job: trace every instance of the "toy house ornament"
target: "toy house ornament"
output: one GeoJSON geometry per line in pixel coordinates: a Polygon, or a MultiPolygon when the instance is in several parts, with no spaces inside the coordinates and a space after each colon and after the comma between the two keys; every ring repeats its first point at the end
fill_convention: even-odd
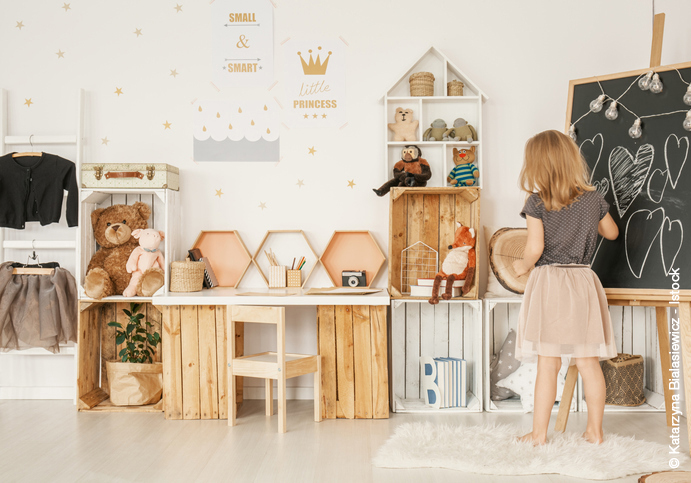
{"type": "MultiPolygon", "coordinates": [[[[479,173],[483,173],[483,134],[482,111],[483,104],[488,98],[482,90],[444,54],[434,47],[429,47],[418,56],[410,59],[409,64],[401,66],[400,74],[384,95],[385,123],[383,127],[385,139],[385,156],[382,172],[382,182],[390,179],[395,164],[400,161],[401,148],[414,142],[407,139],[403,140],[389,126],[396,125],[401,112],[409,111],[414,112],[417,123],[414,139],[417,143],[429,165],[432,176],[427,182],[427,187],[455,187],[459,184],[452,184],[446,179],[455,166],[454,159],[454,149],[458,150],[474,148],[475,159],[474,164],[479,173]],[[430,72],[434,78],[433,95],[419,97],[410,95],[410,75],[421,72],[430,72]],[[474,128],[475,134],[470,140],[466,133],[448,132],[458,119],[463,119],[467,125],[474,128]],[[447,85],[454,80],[463,83],[463,96],[447,95],[447,85]],[[432,135],[432,128],[439,126],[439,137],[432,135]],[[428,139],[424,139],[423,135],[429,128],[428,139]],[[445,133],[448,139],[443,139],[445,133]]],[[[481,174],[472,186],[481,188],[483,184],[481,174]]]]}

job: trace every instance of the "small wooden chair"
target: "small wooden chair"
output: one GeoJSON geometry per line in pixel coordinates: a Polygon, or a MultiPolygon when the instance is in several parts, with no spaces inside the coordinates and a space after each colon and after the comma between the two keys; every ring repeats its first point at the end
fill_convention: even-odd
{"type": "Polygon", "coordinates": [[[266,416],[273,416],[273,379],[277,379],[278,391],[278,432],[286,433],[286,379],[314,372],[314,418],[316,422],[321,422],[321,357],[317,355],[285,354],[285,307],[245,306],[228,306],[227,342],[228,346],[228,386],[230,397],[228,397],[228,426],[235,426],[237,407],[234,403],[236,391],[236,376],[252,377],[265,379],[266,393],[266,416]],[[275,324],[277,331],[277,351],[234,357],[235,351],[235,322],[252,323],[275,324]]]}

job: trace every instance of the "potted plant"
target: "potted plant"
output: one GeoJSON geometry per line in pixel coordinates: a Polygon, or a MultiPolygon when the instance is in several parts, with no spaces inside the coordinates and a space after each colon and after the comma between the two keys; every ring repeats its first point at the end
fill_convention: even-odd
{"type": "Polygon", "coordinates": [[[161,342],[161,335],[157,332],[151,333],[146,330],[154,325],[145,320],[145,315],[139,312],[143,304],[130,303],[130,310],[122,309],[129,319],[124,328],[121,323],[114,321],[109,322],[108,326],[116,327],[116,344],[126,344],[118,355],[120,361],[107,361],[106,366],[110,389],[110,398],[112,404],[120,406],[131,406],[153,404],[161,399],[163,383],[162,378],[162,363],[154,363],[153,358],[156,353],[156,348],[161,342]]]}

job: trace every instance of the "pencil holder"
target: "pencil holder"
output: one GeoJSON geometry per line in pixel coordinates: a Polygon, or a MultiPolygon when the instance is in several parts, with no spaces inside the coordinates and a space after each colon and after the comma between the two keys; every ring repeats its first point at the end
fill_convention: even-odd
{"type": "Polygon", "coordinates": [[[287,287],[301,287],[302,283],[301,274],[301,270],[287,270],[287,287]]]}
{"type": "Polygon", "coordinates": [[[269,288],[282,288],[286,287],[286,266],[269,266],[269,288]]]}

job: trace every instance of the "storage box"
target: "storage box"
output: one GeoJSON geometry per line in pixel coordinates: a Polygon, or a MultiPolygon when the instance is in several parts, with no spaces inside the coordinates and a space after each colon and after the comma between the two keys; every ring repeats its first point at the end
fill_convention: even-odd
{"type": "Polygon", "coordinates": [[[81,173],[82,188],[91,188],[96,189],[100,188],[131,189],[145,188],[150,189],[164,189],[179,190],[179,168],[166,164],[124,163],[108,163],[106,164],[82,164],[81,173]]]}
{"type": "Polygon", "coordinates": [[[301,279],[302,270],[287,270],[287,287],[301,287],[302,283],[302,277],[301,279]]]}

